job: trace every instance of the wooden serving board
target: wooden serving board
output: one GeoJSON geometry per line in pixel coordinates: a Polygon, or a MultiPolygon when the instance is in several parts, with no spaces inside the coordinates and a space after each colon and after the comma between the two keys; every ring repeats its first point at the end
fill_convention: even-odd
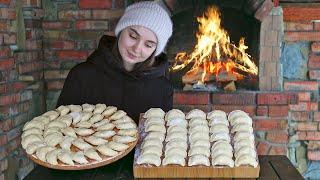
{"type": "Polygon", "coordinates": [[[139,135],[139,139],[135,151],[133,169],[135,179],[136,178],[255,178],[259,177],[260,165],[255,168],[251,166],[244,166],[231,168],[227,166],[213,167],[215,166],[187,166],[183,167],[178,165],[174,165],[160,166],[158,167],[150,165],[140,165],[136,163],[137,159],[140,154],[140,148],[142,141],[146,134],[144,132],[144,123],[145,119],[141,116],[140,118],[138,130],[139,135]]]}

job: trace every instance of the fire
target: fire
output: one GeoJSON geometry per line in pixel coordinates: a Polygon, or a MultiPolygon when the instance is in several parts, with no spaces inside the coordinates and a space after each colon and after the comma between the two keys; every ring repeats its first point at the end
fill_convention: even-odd
{"type": "Polygon", "coordinates": [[[245,45],[244,38],[241,38],[238,46],[231,43],[227,32],[221,27],[221,23],[220,14],[216,7],[209,7],[208,9],[202,17],[198,17],[197,20],[199,23],[199,29],[196,35],[197,39],[197,43],[192,53],[188,54],[185,52],[178,53],[175,58],[175,63],[171,70],[174,71],[180,70],[186,67],[188,64],[193,63],[192,68],[186,73],[188,74],[198,72],[199,67],[203,69],[201,77],[201,82],[203,83],[208,80],[207,75],[209,74],[213,74],[217,77],[219,73],[225,71],[229,74],[233,75],[238,79],[242,79],[246,76],[240,73],[246,72],[254,75],[258,75],[258,68],[250,58],[250,56],[244,51],[249,47],[245,45]]]}

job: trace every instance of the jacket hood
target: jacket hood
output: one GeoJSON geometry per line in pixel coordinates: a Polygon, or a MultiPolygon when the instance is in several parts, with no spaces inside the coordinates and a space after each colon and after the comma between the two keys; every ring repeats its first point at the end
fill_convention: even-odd
{"type": "Polygon", "coordinates": [[[167,75],[168,67],[168,63],[166,55],[163,53],[156,57],[155,58],[155,62],[153,66],[145,70],[139,71],[135,71],[129,72],[125,70],[122,64],[122,60],[117,48],[117,41],[116,37],[105,35],[100,39],[99,43],[98,48],[88,57],[87,62],[91,63],[97,66],[97,68],[101,69],[104,71],[110,71],[110,69],[116,70],[120,71],[129,76],[136,79],[151,79],[160,77],[164,77],[167,75]]]}

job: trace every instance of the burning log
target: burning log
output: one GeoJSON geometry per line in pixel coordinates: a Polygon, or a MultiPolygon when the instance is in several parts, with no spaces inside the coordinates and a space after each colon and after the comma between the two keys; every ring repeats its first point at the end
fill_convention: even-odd
{"type": "Polygon", "coordinates": [[[231,82],[227,84],[224,88],[225,91],[232,91],[230,92],[236,91],[236,87],[234,81],[231,81],[231,82]]]}

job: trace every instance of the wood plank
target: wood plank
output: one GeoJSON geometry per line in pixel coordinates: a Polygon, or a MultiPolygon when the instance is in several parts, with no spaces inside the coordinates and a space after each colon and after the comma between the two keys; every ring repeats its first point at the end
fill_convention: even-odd
{"type": "Polygon", "coordinates": [[[304,179],[301,175],[286,156],[282,155],[278,155],[274,156],[269,156],[270,161],[275,171],[280,178],[281,179],[289,179],[302,180],[304,179]]]}
{"type": "Polygon", "coordinates": [[[279,178],[275,171],[274,170],[270,163],[269,156],[265,156],[259,155],[260,170],[260,174],[258,179],[261,180],[270,180],[270,179],[274,180],[278,180],[279,178]]]}

